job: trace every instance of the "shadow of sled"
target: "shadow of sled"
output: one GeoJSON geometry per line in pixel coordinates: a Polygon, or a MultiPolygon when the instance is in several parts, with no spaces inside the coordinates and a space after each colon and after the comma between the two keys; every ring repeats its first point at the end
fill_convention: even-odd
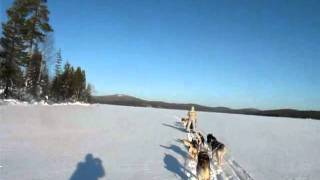
{"type": "Polygon", "coordinates": [[[105,173],[104,168],[102,164],[102,161],[98,158],[94,158],[92,154],[87,154],[85,157],[85,161],[83,162],[79,162],[76,169],[70,178],[70,180],[97,180],[100,178],[105,176],[105,173]]]}

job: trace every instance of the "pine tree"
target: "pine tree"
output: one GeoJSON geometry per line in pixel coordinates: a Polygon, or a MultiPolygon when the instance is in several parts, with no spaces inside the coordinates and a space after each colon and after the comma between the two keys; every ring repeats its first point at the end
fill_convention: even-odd
{"type": "Polygon", "coordinates": [[[84,101],[87,102],[91,102],[92,98],[92,85],[90,84],[88,84],[85,90],[84,99],[85,97],[84,101]]]}
{"type": "Polygon", "coordinates": [[[17,6],[13,5],[10,9],[7,10],[8,21],[4,24],[2,24],[2,29],[3,36],[0,41],[2,47],[3,47],[4,51],[0,69],[1,73],[1,80],[4,85],[4,97],[6,98],[14,96],[14,92],[19,90],[17,89],[22,86],[22,72],[19,65],[25,63],[27,59],[26,47],[23,40],[23,34],[22,32],[24,24],[24,18],[26,14],[24,10],[18,11],[17,6]]]}
{"type": "Polygon", "coordinates": [[[84,98],[83,98],[86,86],[85,72],[80,69],[82,68],[78,67],[77,68],[74,74],[73,79],[73,84],[74,94],[75,100],[79,101],[83,101],[84,98]]]}
{"type": "MultiPolygon", "coordinates": [[[[20,3],[19,4],[18,9],[22,11],[26,11],[28,14],[27,18],[25,19],[24,28],[24,40],[28,42],[28,46],[31,58],[33,55],[34,51],[38,49],[38,45],[40,42],[44,42],[46,34],[47,33],[53,31],[51,27],[48,22],[49,22],[49,18],[48,16],[49,12],[45,3],[40,0],[15,0],[20,3]]],[[[28,66],[34,66],[32,67],[28,67],[28,69],[32,69],[32,71],[28,71],[27,75],[26,76],[26,83],[30,90],[31,89],[36,89],[40,87],[30,87],[40,83],[42,63],[41,61],[40,66],[37,66],[38,70],[34,70],[35,66],[34,65],[38,62],[32,62],[32,57],[29,62],[28,61],[28,66]],[[29,82],[33,82],[32,78],[34,78],[34,74],[29,74],[36,71],[39,72],[38,77],[38,82],[36,82],[32,84],[28,84],[29,82]]]]}
{"type": "Polygon", "coordinates": [[[61,100],[63,96],[62,89],[62,83],[61,79],[62,73],[61,68],[62,58],[61,53],[61,49],[59,49],[56,55],[55,70],[55,76],[52,82],[52,85],[50,89],[51,89],[51,93],[50,93],[52,98],[56,101],[60,101],[61,100]]]}
{"type": "Polygon", "coordinates": [[[67,62],[64,67],[64,70],[62,74],[61,75],[61,88],[63,100],[66,101],[70,100],[73,94],[72,81],[73,83],[73,76],[74,70],[72,66],[67,62]]]}
{"type": "Polygon", "coordinates": [[[0,96],[2,93],[3,88],[4,90],[4,83],[2,77],[1,79],[2,75],[2,68],[4,64],[5,60],[5,53],[3,48],[0,42],[0,91],[1,89],[0,96]]]}
{"type": "Polygon", "coordinates": [[[52,42],[54,41],[49,42],[48,34],[53,31],[49,23],[49,13],[45,0],[15,0],[12,7],[7,10],[8,21],[2,25],[2,30],[3,36],[0,40],[0,88],[4,90],[3,94],[5,98],[13,97],[16,98],[22,98],[23,94],[20,92],[27,92],[37,99],[47,99],[48,95],[52,99],[58,101],[62,100],[67,101],[73,100],[80,101],[86,101],[90,100],[91,94],[91,85],[86,83],[86,72],[79,67],[75,69],[68,63],[64,64],[63,72],[61,66],[62,62],[61,49],[57,53],[55,68],[55,76],[50,84],[48,68],[49,62],[52,56],[52,42]]]}
{"type": "Polygon", "coordinates": [[[17,8],[22,12],[27,12],[27,17],[24,24],[24,37],[28,44],[29,51],[32,55],[34,48],[38,48],[38,44],[39,42],[43,42],[45,39],[46,33],[54,31],[53,30],[49,23],[49,11],[45,2],[41,0],[16,0],[17,8]]]}
{"type": "Polygon", "coordinates": [[[60,87],[59,80],[59,75],[57,78],[57,76],[53,79],[50,89],[50,98],[55,101],[60,101],[61,99],[60,87]]]}
{"type": "MultiPolygon", "coordinates": [[[[90,100],[91,96],[91,85],[87,86],[86,83],[86,72],[79,67],[78,66],[75,70],[74,68],[71,64],[67,62],[64,66],[63,71],[62,70],[61,74],[59,70],[55,71],[57,72],[55,77],[52,82],[51,91],[51,95],[54,100],[59,101],[63,100],[64,101],[86,101],[90,100]]],[[[59,63],[59,59],[61,59],[60,55],[57,56],[57,57],[59,63]]]]}
{"type": "Polygon", "coordinates": [[[87,96],[86,91],[86,85],[87,87],[86,80],[86,75],[85,70],[82,70],[81,73],[80,90],[81,88],[80,93],[80,100],[82,101],[86,101],[87,97],[85,96],[87,96]]]}
{"type": "Polygon", "coordinates": [[[55,76],[58,77],[61,73],[61,64],[62,62],[61,49],[59,49],[56,56],[55,71],[55,76]]]}
{"type": "Polygon", "coordinates": [[[27,72],[28,77],[27,82],[27,90],[30,95],[37,99],[40,97],[40,86],[41,74],[42,60],[42,56],[41,54],[37,49],[33,54],[30,60],[29,67],[28,65],[27,72]]]}
{"type": "Polygon", "coordinates": [[[40,97],[43,99],[48,100],[48,98],[50,90],[50,85],[48,69],[45,61],[44,61],[41,72],[41,76],[40,85],[41,89],[40,90],[40,97]]]}
{"type": "Polygon", "coordinates": [[[0,59],[0,79],[2,87],[4,90],[3,92],[4,98],[8,98],[12,97],[15,98],[19,98],[18,93],[18,89],[22,86],[23,82],[23,78],[22,73],[17,63],[14,58],[10,57],[7,52],[3,52],[0,59]]]}
{"type": "Polygon", "coordinates": [[[43,57],[43,61],[45,62],[48,69],[48,72],[49,76],[54,76],[55,70],[55,66],[54,68],[56,61],[56,54],[54,46],[54,33],[52,32],[48,33],[47,32],[44,42],[39,45],[41,45],[40,47],[43,57]]]}

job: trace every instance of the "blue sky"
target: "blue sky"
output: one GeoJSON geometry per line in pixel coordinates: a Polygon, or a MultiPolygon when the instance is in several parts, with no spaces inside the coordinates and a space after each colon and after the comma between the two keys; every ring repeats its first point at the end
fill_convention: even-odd
{"type": "MultiPolygon", "coordinates": [[[[143,0],[139,1],[125,0],[48,0],[50,12],[50,21],[54,29],[55,48],[61,48],[63,57],[74,65],[83,67],[86,71],[88,81],[94,85],[98,95],[121,93],[148,99],[175,102],[191,102],[214,106],[226,106],[236,108],[252,107],[264,109],[279,108],[292,108],[320,110],[320,10],[320,1],[312,0],[305,1],[297,0],[222,1],[218,0],[143,0]]],[[[1,21],[5,21],[5,9],[10,6],[13,0],[1,0],[1,21]]]]}

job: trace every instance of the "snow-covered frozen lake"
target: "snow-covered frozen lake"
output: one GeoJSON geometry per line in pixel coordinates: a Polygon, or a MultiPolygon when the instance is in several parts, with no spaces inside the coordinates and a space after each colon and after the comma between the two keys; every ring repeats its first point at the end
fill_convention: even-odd
{"type": "MultiPolygon", "coordinates": [[[[182,169],[185,160],[186,150],[176,139],[186,137],[185,133],[176,125],[179,117],[185,116],[186,111],[104,105],[92,105],[88,106],[72,105],[55,106],[35,105],[16,105],[12,106],[0,106],[0,180],[29,180],[33,179],[40,180],[46,180],[69,179],[74,180],[86,177],[106,179],[177,179],[186,178],[182,169]]],[[[280,180],[293,179],[297,180],[320,179],[320,121],[300,119],[253,116],[217,113],[211,113],[199,112],[199,128],[206,133],[212,132],[223,142],[228,146],[234,159],[256,180],[280,180]]]]}

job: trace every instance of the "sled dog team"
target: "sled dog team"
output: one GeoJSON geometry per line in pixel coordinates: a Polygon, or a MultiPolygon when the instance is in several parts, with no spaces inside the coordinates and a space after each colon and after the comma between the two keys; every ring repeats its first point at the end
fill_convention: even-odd
{"type": "Polygon", "coordinates": [[[207,139],[206,143],[204,137],[200,131],[196,131],[197,115],[193,105],[191,109],[188,113],[186,118],[181,118],[181,123],[184,125],[188,132],[188,139],[179,140],[187,147],[190,158],[196,162],[197,162],[196,171],[198,180],[210,180],[210,163],[209,152],[212,156],[212,160],[216,160],[219,169],[221,169],[222,162],[227,149],[224,144],[220,142],[211,134],[207,134],[207,139]]]}

